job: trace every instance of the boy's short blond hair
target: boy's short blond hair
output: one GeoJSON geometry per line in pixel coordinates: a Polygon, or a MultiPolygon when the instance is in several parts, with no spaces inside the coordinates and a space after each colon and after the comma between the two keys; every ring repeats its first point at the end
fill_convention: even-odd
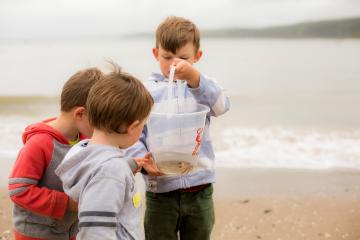
{"type": "Polygon", "coordinates": [[[192,42],[195,50],[195,53],[199,50],[200,46],[200,31],[194,23],[187,19],[181,17],[171,16],[165,19],[158,27],[156,31],[156,48],[162,47],[164,50],[169,51],[175,54],[177,50],[184,46],[189,42],[192,42]]]}
{"type": "Polygon", "coordinates": [[[120,67],[112,62],[113,70],[114,71],[104,76],[103,80],[96,83],[90,91],[87,103],[88,116],[90,124],[94,127],[109,133],[115,132],[120,134],[125,133],[127,127],[137,120],[142,121],[149,115],[154,102],[152,97],[143,84],[138,79],[127,73],[121,71],[120,67]]]}
{"type": "Polygon", "coordinates": [[[88,95],[90,90],[93,85],[103,77],[103,73],[97,68],[90,68],[83,70],[79,71],[75,74],[64,84],[61,95],[61,111],[65,112],[69,112],[75,107],[85,107],[88,95]]]}

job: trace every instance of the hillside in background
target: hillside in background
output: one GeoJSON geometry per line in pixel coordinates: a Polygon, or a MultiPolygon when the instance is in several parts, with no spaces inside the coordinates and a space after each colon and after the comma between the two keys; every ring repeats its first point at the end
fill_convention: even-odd
{"type": "MultiPolygon", "coordinates": [[[[360,38],[360,17],[358,18],[340,19],[334,20],[330,20],[307,22],[284,26],[279,26],[253,29],[251,28],[238,28],[216,29],[206,29],[201,31],[202,37],[217,38],[215,37],[232,38],[360,38]]],[[[131,35],[128,37],[154,37],[154,34],[146,33],[138,34],[131,35]]]]}
{"type": "Polygon", "coordinates": [[[325,21],[307,22],[292,25],[275,27],[264,28],[256,29],[245,29],[239,28],[216,30],[206,30],[201,33],[205,37],[253,37],[288,38],[360,38],[360,18],[351,18],[353,19],[329,20],[325,21]]]}

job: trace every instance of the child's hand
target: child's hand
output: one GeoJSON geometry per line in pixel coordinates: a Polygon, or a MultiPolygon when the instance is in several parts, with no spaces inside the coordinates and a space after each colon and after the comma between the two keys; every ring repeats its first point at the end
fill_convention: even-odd
{"type": "Polygon", "coordinates": [[[133,159],[136,163],[137,164],[137,168],[133,171],[134,175],[139,172],[140,172],[144,164],[145,159],[143,158],[133,158],[133,159]]]}
{"type": "Polygon", "coordinates": [[[144,168],[149,175],[156,176],[158,176],[165,175],[161,172],[160,172],[153,161],[150,153],[147,153],[144,158],[134,158],[135,161],[139,167],[138,168],[136,171],[136,172],[140,171],[142,167],[144,168]]]}
{"type": "Polygon", "coordinates": [[[67,205],[68,210],[72,211],[73,212],[78,212],[78,203],[69,197],[68,202],[68,207],[67,205]]]}
{"type": "Polygon", "coordinates": [[[174,78],[175,80],[179,79],[184,80],[186,80],[188,84],[189,85],[193,88],[195,88],[199,87],[200,75],[199,71],[195,68],[193,66],[191,63],[185,60],[179,59],[175,59],[173,63],[173,64],[176,68],[174,78]]]}

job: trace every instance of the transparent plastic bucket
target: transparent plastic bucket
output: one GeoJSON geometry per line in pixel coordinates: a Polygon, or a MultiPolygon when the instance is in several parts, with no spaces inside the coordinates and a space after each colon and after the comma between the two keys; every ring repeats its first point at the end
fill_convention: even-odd
{"type": "Polygon", "coordinates": [[[169,102],[156,103],[153,108],[147,124],[148,130],[148,138],[147,138],[149,149],[159,170],[168,175],[182,175],[187,174],[196,168],[201,144],[201,140],[204,129],[206,119],[206,115],[210,109],[206,105],[198,104],[194,101],[183,101],[181,105],[177,104],[175,99],[171,103],[171,110],[169,113],[169,102]]]}

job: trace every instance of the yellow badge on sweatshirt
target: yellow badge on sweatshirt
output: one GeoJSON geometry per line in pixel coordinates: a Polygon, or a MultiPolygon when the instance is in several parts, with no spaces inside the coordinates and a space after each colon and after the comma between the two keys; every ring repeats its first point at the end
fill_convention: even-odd
{"type": "Polygon", "coordinates": [[[138,208],[140,206],[141,202],[141,194],[142,193],[138,192],[133,196],[133,204],[135,208],[138,208]]]}

